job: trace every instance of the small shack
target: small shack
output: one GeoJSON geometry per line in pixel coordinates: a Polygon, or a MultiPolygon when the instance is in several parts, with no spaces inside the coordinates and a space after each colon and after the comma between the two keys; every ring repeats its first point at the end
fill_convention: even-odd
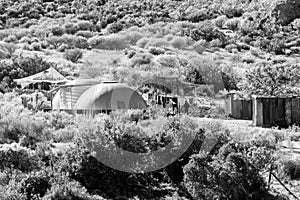
{"type": "Polygon", "coordinates": [[[269,97],[257,96],[253,96],[253,122],[255,126],[269,127],[276,126],[283,127],[287,127],[293,125],[300,125],[300,97],[269,97]]]}
{"type": "Polygon", "coordinates": [[[51,67],[48,69],[33,75],[23,78],[18,79],[14,79],[14,83],[15,82],[22,88],[36,89],[43,90],[51,90],[51,86],[54,85],[60,85],[64,84],[69,81],[61,74],[56,70],[53,68],[51,67]]]}
{"type": "Polygon", "coordinates": [[[252,120],[252,116],[253,114],[252,109],[253,111],[252,103],[252,99],[239,98],[239,97],[236,93],[232,92],[226,94],[225,101],[225,111],[227,115],[235,119],[252,120]]]}

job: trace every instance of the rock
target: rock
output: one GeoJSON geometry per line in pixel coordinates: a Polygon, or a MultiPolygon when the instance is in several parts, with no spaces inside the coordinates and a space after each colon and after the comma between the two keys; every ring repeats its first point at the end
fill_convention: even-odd
{"type": "Polygon", "coordinates": [[[300,0],[280,0],[276,2],[273,9],[272,10],[272,15],[275,16],[277,22],[282,25],[286,25],[292,22],[294,19],[299,18],[300,18],[300,0]]]}

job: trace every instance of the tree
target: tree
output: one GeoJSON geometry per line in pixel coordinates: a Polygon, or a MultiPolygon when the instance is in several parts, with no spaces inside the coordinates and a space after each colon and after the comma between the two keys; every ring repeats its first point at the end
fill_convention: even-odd
{"type": "Polygon", "coordinates": [[[241,84],[244,91],[251,94],[260,95],[268,95],[273,96],[287,94],[292,93],[293,91],[292,87],[299,81],[300,77],[300,65],[264,65],[256,68],[247,72],[245,82],[241,84]]]}
{"type": "Polygon", "coordinates": [[[222,71],[221,73],[222,81],[223,79],[224,88],[229,91],[232,90],[238,90],[237,83],[237,78],[234,74],[222,71]]]}
{"type": "Polygon", "coordinates": [[[12,43],[8,43],[4,42],[5,43],[1,43],[0,46],[0,52],[3,52],[7,58],[11,58],[17,49],[17,46],[16,45],[12,43]]]}
{"type": "Polygon", "coordinates": [[[205,82],[202,76],[199,71],[195,68],[193,68],[187,72],[186,79],[187,81],[195,84],[205,84],[205,82]]]}

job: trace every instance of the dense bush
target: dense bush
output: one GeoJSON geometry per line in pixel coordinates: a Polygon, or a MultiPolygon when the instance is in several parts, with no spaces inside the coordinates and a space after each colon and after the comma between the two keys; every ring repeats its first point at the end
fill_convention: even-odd
{"type": "Polygon", "coordinates": [[[150,38],[145,37],[141,38],[141,39],[137,41],[136,45],[141,48],[144,48],[147,43],[148,43],[149,39],[150,38]]]}
{"type": "Polygon", "coordinates": [[[156,47],[150,47],[149,49],[149,53],[153,54],[154,55],[158,55],[166,53],[164,52],[166,51],[162,48],[156,47]]]}
{"type": "Polygon", "coordinates": [[[64,58],[65,58],[70,61],[76,63],[83,57],[83,54],[81,50],[79,49],[69,49],[71,50],[67,50],[64,54],[64,58]]]}
{"type": "Polygon", "coordinates": [[[4,60],[0,61],[0,80],[3,80],[4,77],[10,77],[11,80],[14,79],[20,78],[32,75],[47,69],[51,67],[55,67],[55,64],[50,62],[45,61],[43,58],[36,56],[31,57],[27,56],[20,55],[16,57],[11,58],[13,59],[11,60],[4,60]]]}
{"type": "Polygon", "coordinates": [[[187,38],[183,37],[174,37],[170,42],[170,44],[174,47],[178,49],[182,49],[186,47],[187,45],[187,38]]]}
{"type": "Polygon", "coordinates": [[[264,199],[269,196],[263,178],[259,175],[259,171],[252,167],[248,160],[243,155],[236,153],[231,153],[224,159],[212,159],[209,157],[202,154],[197,155],[192,158],[187,166],[185,166],[185,184],[193,198],[216,199],[264,199]]]}
{"type": "Polygon", "coordinates": [[[46,194],[47,191],[51,188],[50,179],[48,176],[40,172],[38,172],[34,174],[30,174],[30,176],[23,180],[22,184],[21,193],[25,194],[28,200],[35,196],[42,197],[46,194]]]}
{"type": "Polygon", "coordinates": [[[199,71],[195,68],[190,68],[192,69],[188,69],[190,70],[186,72],[186,80],[189,82],[196,84],[205,84],[205,82],[202,76],[199,71]]]}
{"type": "Polygon", "coordinates": [[[145,44],[144,48],[155,47],[168,47],[169,45],[169,44],[165,39],[161,38],[150,38],[147,43],[148,44],[145,44]]]}
{"type": "Polygon", "coordinates": [[[6,168],[13,168],[19,170],[23,172],[30,172],[30,171],[35,169],[39,166],[37,164],[37,160],[34,156],[30,155],[30,151],[26,148],[20,146],[19,144],[14,143],[10,145],[7,144],[1,147],[0,150],[0,170],[4,170],[6,168]]]}
{"type": "Polygon", "coordinates": [[[282,65],[280,64],[275,66],[271,65],[266,65],[260,66],[255,69],[251,70],[247,72],[245,81],[241,85],[245,92],[252,94],[263,95],[271,95],[269,96],[279,95],[290,94],[294,92],[292,87],[299,79],[299,66],[295,65],[282,65]]]}
{"type": "Polygon", "coordinates": [[[92,26],[92,23],[88,21],[78,21],[74,26],[74,28],[78,31],[86,31],[91,30],[92,26]]]}
{"type": "Polygon", "coordinates": [[[53,35],[56,36],[62,36],[63,35],[65,31],[63,27],[59,26],[55,26],[50,28],[52,29],[50,30],[53,35]]]}
{"type": "Polygon", "coordinates": [[[128,43],[126,39],[126,36],[122,35],[113,34],[109,36],[95,36],[91,38],[88,40],[88,44],[93,48],[108,50],[122,50],[128,47],[128,43]]]}
{"type": "Polygon", "coordinates": [[[152,55],[148,53],[138,53],[136,54],[132,57],[132,58],[130,62],[130,66],[133,67],[135,67],[141,65],[150,64],[153,58],[153,55],[152,55]]]}

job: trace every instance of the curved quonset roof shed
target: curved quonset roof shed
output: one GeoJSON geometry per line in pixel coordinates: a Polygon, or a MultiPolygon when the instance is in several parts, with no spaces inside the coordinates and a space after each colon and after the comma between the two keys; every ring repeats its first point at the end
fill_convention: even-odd
{"type": "Polygon", "coordinates": [[[80,97],[77,102],[75,106],[75,110],[95,110],[99,111],[104,110],[131,109],[145,109],[147,106],[146,102],[140,94],[126,85],[117,83],[104,83],[98,84],[93,86],[84,92],[80,97]]]}
{"type": "Polygon", "coordinates": [[[66,84],[60,88],[58,92],[55,95],[52,101],[52,109],[59,109],[72,110],[80,96],[88,89],[94,85],[95,85],[99,83],[97,80],[93,79],[77,79],[72,81],[71,81],[66,84]]]}

